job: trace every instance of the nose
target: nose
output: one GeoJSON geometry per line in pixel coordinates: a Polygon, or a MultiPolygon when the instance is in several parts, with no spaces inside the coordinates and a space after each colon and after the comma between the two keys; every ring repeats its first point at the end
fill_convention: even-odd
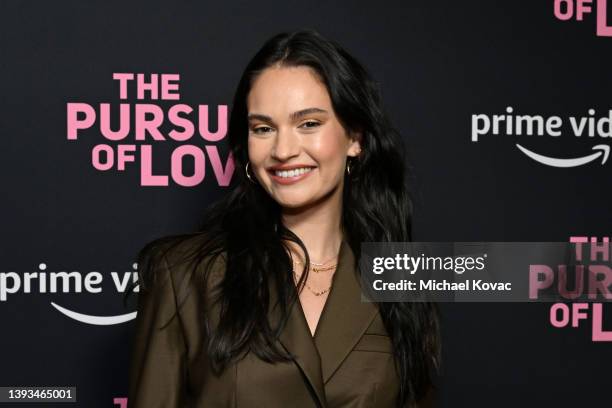
{"type": "Polygon", "coordinates": [[[277,133],[272,151],[272,157],[279,161],[285,161],[295,156],[299,155],[301,148],[301,141],[299,135],[295,134],[291,129],[279,129],[277,133]]]}

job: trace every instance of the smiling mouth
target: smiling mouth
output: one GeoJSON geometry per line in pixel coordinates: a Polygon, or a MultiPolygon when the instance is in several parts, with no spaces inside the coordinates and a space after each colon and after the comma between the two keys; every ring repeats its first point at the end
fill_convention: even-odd
{"type": "Polygon", "coordinates": [[[275,170],[269,171],[275,176],[280,178],[287,179],[300,176],[307,173],[311,172],[314,168],[315,167],[303,167],[301,168],[297,168],[289,170],[275,170]]]}

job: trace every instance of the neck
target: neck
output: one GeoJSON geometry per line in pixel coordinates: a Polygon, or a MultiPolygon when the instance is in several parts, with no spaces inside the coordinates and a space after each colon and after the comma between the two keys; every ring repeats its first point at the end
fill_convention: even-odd
{"type": "MultiPolygon", "coordinates": [[[[305,208],[293,209],[284,209],[282,215],[283,224],[300,238],[306,247],[312,262],[321,263],[337,257],[342,240],[342,230],[341,223],[342,203],[341,188],[328,197],[324,198],[321,203],[316,203],[305,208]]],[[[304,259],[300,247],[292,242],[288,242],[295,258],[304,259]]]]}

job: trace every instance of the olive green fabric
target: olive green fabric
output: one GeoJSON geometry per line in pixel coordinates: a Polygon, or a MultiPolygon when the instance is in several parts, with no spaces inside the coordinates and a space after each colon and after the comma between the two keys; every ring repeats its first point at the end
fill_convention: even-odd
{"type": "MultiPolygon", "coordinates": [[[[268,364],[251,353],[228,367],[219,375],[215,375],[210,367],[206,352],[202,313],[205,306],[214,324],[219,313],[206,295],[193,282],[186,268],[182,269],[177,259],[181,251],[172,251],[163,261],[164,278],[157,281],[151,291],[141,293],[130,367],[129,408],[220,407],[256,408],[367,407],[393,407],[398,391],[398,383],[393,360],[391,343],[376,307],[373,303],[362,302],[359,282],[355,272],[354,254],[347,242],[343,241],[340,248],[339,259],[332,287],[313,338],[310,332],[299,301],[292,307],[288,322],[279,340],[279,345],[296,357],[293,362],[268,364]],[[178,307],[177,293],[190,292],[185,301],[178,307]],[[178,318],[171,318],[178,308],[178,318]]],[[[210,281],[209,292],[223,275],[224,261],[220,257],[210,281]]]]}

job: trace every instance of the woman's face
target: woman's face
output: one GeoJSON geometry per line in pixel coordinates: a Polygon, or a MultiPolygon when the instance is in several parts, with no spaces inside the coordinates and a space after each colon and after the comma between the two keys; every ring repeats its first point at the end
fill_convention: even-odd
{"type": "Polygon", "coordinates": [[[266,69],[255,79],[247,99],[249,128],[248,149],[251,168],[258,181],[274,200],[284,207],[297,208],[315,203],[332,195],[341,197],[347,156],[356,156],[360,150],[359,141],[351,139],[335,115],[327,89],[311,68],[300,66],[296,67],[271,67],[266,69]]]}

